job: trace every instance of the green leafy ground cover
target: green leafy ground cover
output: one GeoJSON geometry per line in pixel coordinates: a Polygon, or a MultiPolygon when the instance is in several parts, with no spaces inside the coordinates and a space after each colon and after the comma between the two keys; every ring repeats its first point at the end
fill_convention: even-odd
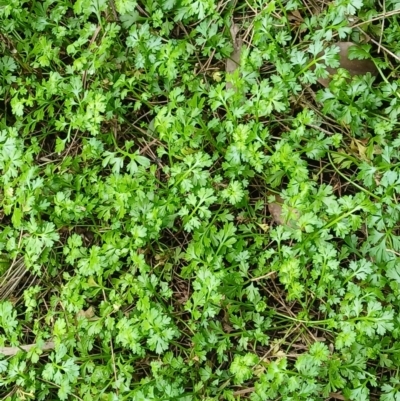
{"type": "Polygon", "coordinates": [[[332,2],[307,0],[166,0],[50,0],[44,1],[0,0],[0,251],[0,397],[6,400],[229,400],[310,400],[400,401],[400,266],[399,199],[400,187],[399,112],[400,1],[338,0],[332,2]],[[340,69],[327,88],[316,80],[327,76],[326,66],[339,67],[337,41],[356,42],[350,58],[374,60],[378,75],[365,74],[348,79],[349,71],[340,69]],[[241,65],[226,74],[226,60],[237,56],[239,45],[241,65]],[[236,26],[240,45],[230,35],[236,26]]]}

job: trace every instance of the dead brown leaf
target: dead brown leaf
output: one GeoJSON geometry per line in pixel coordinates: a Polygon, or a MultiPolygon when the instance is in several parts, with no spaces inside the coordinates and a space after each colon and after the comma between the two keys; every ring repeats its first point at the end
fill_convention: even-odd
{"type": "MultiPolygon", "coordinates": [[[[242,43],[243,43],[242,38],[238,34],[240,29],[233,21],[230,30],[231,35],[234,49],[230,56],[226,61],[226,72],[231,74],[236,71],[240,64],[241,53],[242,43]]],[[[234,87],[231,82],[227,82],[226,89],[230,89],[234,87]]]]}
{"type": "Polygon", "coordinates": [[[82,310],[77,313],[77,317],[82,317],[87,319],[91,319],[95,314],[94,312],[94,308],[91,306],[86,310],[82,310]]]}
{"type": "Polygon", "coordinates": [[[288,13],[288,18],[290,21],[294,20],[298,20],[302,22],[303,22],[303,18],[299,10],[294,10],[288,13]]]}
{"type": "Polygon", "coordinates": [[[292,22],[296,27],[300,26],[304,21],[304,20],[299,10],[294,10],[288,13],[288,20],[292,22]]]}
{"type": "Polygon", "coordinates": [[[224,332],[228,333],[228,334],[232,332],[233,331],[233,327],[227,323],[225,322],[222,323],[224,332]]]}
{"type": "Polygon", "coordinates": [[[364,142],[360,140],[353,138],[350,145],[351,150],[361,158],[359,159],[361,159],[365,161],[369,161],[369,159],[366,154],[367,148],[364,142]]]}
{"type": "Polygon", "coordinates": [[[333,392],[329,394],[330,399],[342,400],[344,401],[347,399],[344,396],[338,393],[333,393],[333,392]]]}
{"type": "Polygon", "coordinates": [[[233,393],[234,396],[238,396],[245,395],[249,393],[251,393],[255,391],[255,387],[249,387],[239,390],[238,390],[233,393]]]}
{"type": "MultiPolygon", "coordinates": [[[[339,60],[340,64],[339,68],[343,68],[350,72],[350,76],[363,75],[370,73],[374,76],[378,75],[378,71],[372,60],[358,60],[356,59],[350,60],[348,56],[349,48],[353,46],[357,46],[357,44],[352,42],[338,42],[333,45],[339,47],[339,60]]],[[[319,78],[317,82],[321,83],[324,87],[328,87],[331,80],[330,76],[329,78],[319,78]]],[[[326,66],[327,70],[331,76],[337,73],[337,69],[326,66]]]]}
{"type": "Polygon", "coordinates": [[[298,210],[293,208],[290,208],[291,214],[295,216],[295,218],[290,221],[287,221],[283,215],[282,211],[284,203],[283,199],[278,195],[275,195],[275,202],[271,203],[268,204],[268,209],[271,215],[274,222],[279,225],[285,225],[289,227],[294,228],[296,224],[296,220],[300,217],[300,214],[298,210]]]}
{"type": "Polygon", "coordinates": [[[278,203],[271,203],[268,205],[268,209],[271,215],[274,222],[278,224],[283,224],[283,221],[281,216],[282,212],[282,204],[278,203]]]}

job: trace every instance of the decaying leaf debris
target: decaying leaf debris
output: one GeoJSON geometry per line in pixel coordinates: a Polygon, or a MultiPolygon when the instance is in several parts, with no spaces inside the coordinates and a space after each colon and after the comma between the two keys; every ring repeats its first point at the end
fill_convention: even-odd
{"type": "MultiPolygon", "coordinates": [[[[353,46],[357,46],[357,44],[352,42],[338,42],[333,45],[339,47],[339,60],[340,66],[337,68],[343,68],[349,71],[351,76],[364,75],[368,73],[368,72],[375,76],[379,73],[373,61],[366,59],[362,60],[354,59],[349,59],[349,49],[353,46]]],[[[331,76],[327,78],[319,78],[317,82],[321,83],[324,87],[328,87],[332,79],[331,76]]],[[[336,74],[338,69],[326,66],[327,71],[329,72],[330,76],[336,74]]]]}
{"type": "MultiPolygon", "coordinates": [[[[241,52],[242,44],[243,43],[242,38],[238,35],[240,28],[234,23],[232,23],[230,30],[231,35],[234,49],[230,56],[226,61],[226,73],[233,73],[240,65],[241,52]]],[[[226,89],[230,89],[233,87],[232,83],[228,82],[226,84],[226,89]]]]}
{"type": "Polygon", "coordinates": [[[300,216],[300,215],[299,211],[293,208],[291,208],[292,215],[296,218],[289,221],[284,217],[283,212],[283,208],[284,200],[279,195],[275,195],[275,202],[272,202],[268,204],[268,209],[271,215],[274,222],[279,225],[285,225],[289,227],[295,227],[296,221],[300,216]]]}
{"type": "MultiPolygon", "coordinates": [[[[28,345],[23,345],[19,347],[0,347],[0,354],[2,354],[6,356],[11,356],[16,355],[18,351],[22,351],[29,352],[32,348],[37,346],[37,344],[30,344],[28,345]]],[[[45,342],[41,348],[42,351],[45,351],[54,349],[54,342],[52,341],[47,341],[49,342],[45,342]]]]}

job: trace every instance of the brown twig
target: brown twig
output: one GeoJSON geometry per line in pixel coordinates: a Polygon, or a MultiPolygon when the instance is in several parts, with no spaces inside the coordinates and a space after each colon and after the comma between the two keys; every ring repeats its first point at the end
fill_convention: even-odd
{"type": "MultiPolygon", "coordinates": [[[[384,51],[390,55],[398,61],[400,62],[400,57],[399,57],[388,49],[381,44],[372,38],[370,36],[369,39],[372,42],[384,51]]],[[[358,28],[360,31],[364,33],[364,31],[362,29],[358,28]]]]}
{"type": "MultiPolygon", "coordinates": [[[[27,352],[29,352],[32,348],[37,346],[37,344],[30,344],[28,345],[24,345],[17,347],[0,347],[0,354],[2,354],[6,356],[13,356],[17,354],[20,350],[27,352]]],[[[46,351],[54,349],[55,345],[53,341],[49,341],[44,343],[44,344],[41,348],[42,351],[46,351]]]]}

